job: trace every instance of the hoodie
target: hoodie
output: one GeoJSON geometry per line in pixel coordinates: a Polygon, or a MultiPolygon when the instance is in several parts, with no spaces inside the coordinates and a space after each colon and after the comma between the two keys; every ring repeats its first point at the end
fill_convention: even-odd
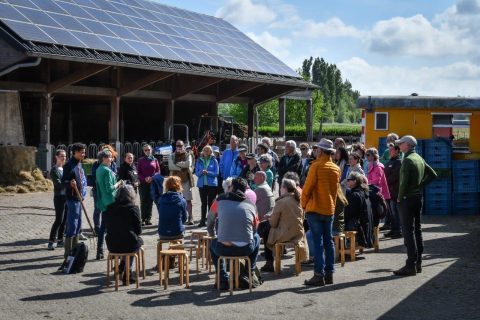
{"type": "Polygon", "coordinates": [[[180,235],[184,232],[185,228],[184,224],[186,221],[188,216],[187,211],[187,206],[186,201],[183,197],[181,193],[172,191],[168,191],[160,197],[158,205],[159,217],[158,232],[159,236],[171,237],[180,235]]]}

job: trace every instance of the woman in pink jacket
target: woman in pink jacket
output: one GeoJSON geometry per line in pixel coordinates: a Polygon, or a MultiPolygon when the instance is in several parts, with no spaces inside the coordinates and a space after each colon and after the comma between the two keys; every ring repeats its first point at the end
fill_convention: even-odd
{"type": "Polygon", "coordinates": [[[368,183],[375,185],[379,188],[385,200],[389,201],[390,195],[386,178],[384,171],[384,166],[379,160],[379,156],[377,148],[370,148],[365,152],[368,160],[368,183]]]}

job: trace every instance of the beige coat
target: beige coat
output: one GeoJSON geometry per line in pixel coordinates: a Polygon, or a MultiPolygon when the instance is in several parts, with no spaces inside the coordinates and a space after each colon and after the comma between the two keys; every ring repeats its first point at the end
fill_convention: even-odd
{"type": "Polygon", "coordinates": [[[274,251],[275,243],[279,242],[298,241],[300,248],[300,261],[304,261],[308,253],[303,225],[304,213],[300,203],[295,200],[293,194],[289,194],[277,199],[273,212],[269,220],[271,227],[267,243],[267,247],[274,251]]]}

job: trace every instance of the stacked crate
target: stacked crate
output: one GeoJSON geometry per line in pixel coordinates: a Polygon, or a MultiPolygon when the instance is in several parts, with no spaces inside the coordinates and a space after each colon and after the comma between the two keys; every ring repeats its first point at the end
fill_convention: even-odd
{"type": "MultiPolygon", "coordinates": [[[[442,215],[451,214],[452,210],[452,181],[449,174],[444,174],[430,184],[425,188],[424,207],[424,213],[430,215],[442,215]]],[[[445,139],[433,139],[423,141],[423,153],[425,161],[434,169],[440,171],[450,171],[452,160],[452,150],[450,141],[445,139]]]]}
{"type": "Polygon", "coordinates": [[[479,207],[480,177],[479,161],[473,160],[457,160],[453,162],[452,168],[453,178],[453,188],[454,192],[453,197],[453,213],[458,215],[471,214],[479,214],[479,207]]]}
{"type": "Polygon", "coordinates": [[[378,149],[379,155],[381,158],[384,152],[387,148],[386,142],[387,144],[387,138],[385,137],[381,137],[379,138],[378,149]]]}

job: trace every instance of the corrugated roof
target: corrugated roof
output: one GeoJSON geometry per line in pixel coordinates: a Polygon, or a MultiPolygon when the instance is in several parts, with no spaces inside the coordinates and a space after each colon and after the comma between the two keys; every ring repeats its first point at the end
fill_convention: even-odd
{"type": "Polygon", "coordinates": [[[393,108],[397,109],[401,108],[410,109],[465,109],[480,110],[480,97],[447,97],[425,96],[361,96],[357,101],[357,107],[364,109],[387,108],[393,108]]]}

